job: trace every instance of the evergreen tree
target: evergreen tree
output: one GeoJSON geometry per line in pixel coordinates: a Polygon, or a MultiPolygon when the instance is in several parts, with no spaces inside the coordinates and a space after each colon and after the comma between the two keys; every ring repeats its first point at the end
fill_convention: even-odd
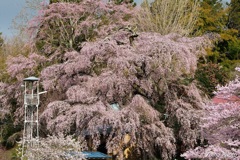
{"type": "Polygon", "coordinates": [[[201,3],[200,11],[200,15],[196,26],[195,33],[193,34],[200,35],[208,33],[216,33],[220,35],[220,40],[216,44],[212,51],[209,52],[209,60],[215,63],[221,63],[225,61],[226,60],[237,60],[238,58],[239,57],[235,55],[235,52],[239,43],[237,37],[238,33],[237,20],[235,21],[237,14],[236,15],[237,9],[237,1],[232,1],[230,5],[229,6],[224,8],[223,4],[221,0],[203,0],[201,3]]]}
{"type": "Polygon", "coordinates": [[[226,20],[226,11],[223,6],[221,0],[204,0],[202,1],[201,2],[199,12],[200,12],[199,17],[197,21],[195,32],[195,34],[199,35],[210,32],[215,32],[219,33],[225,28],[226,20]]]}
{"type": "MultiPolygon", "coordinates": [[[[229,11],[228,20],[228,24],[227,24],[229,28],[232,28],[238,30],[239,33],[240,29],[240,0],[231,0],[231,1],[229,5],[229,11]]],[[[238,37],[240,36],[238,32],[238,37]]]]}

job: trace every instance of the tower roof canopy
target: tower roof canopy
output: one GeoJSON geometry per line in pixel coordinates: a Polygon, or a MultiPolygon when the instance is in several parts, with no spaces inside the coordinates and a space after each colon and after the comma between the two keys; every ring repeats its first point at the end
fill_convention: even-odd
{"type": "Polygon", "coordinates": [[[28,81],[32,82],[35,81],[39,81],[39,78],[32,76],[29,77],[24,79],[23,81],[28,81]]]}

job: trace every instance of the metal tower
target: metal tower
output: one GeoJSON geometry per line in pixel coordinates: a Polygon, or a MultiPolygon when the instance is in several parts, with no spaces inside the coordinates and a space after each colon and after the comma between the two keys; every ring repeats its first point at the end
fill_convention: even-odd
{"type": "Polygon", "coordinates": [[[39,136],[38,116],[39,96],[42,93],[39,93],[39,79],[35,77],[29,77],[24,79],[24,106],[25,110],[24,123],[24,127],[22,145],[22,159],[24,155],[24,152],[26,152],[26,148],[31,147],[38,144],[39,136]]]}

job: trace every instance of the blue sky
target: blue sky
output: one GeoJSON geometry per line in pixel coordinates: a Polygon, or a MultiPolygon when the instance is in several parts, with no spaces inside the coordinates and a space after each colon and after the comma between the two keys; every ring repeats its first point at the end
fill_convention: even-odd
{"type": "Polygon", "coordinates": [[[4,35],[11,36],[12,34],[12,30],[10,28],[12,21],[12,20],[20,11],[24,5],[25,4],[25,0],[0,0],[0,32],[3,32],[4,35]]]}
{"type": "MultiPolygon", "coordinates": [[[[13,34],[13,30],[11,28],[12,21],[17,14],[18,16],[18,14],[24,6],[25,4],[25,0],[0,0],[0,32],[2,32],[4,36],[11,37],[13,34]]],[[[142,2],[142,0],[134,0],[138,3],[142,2]]],[[[231,1],[229,0],[222,0],[225,1],[231,1]]]]}

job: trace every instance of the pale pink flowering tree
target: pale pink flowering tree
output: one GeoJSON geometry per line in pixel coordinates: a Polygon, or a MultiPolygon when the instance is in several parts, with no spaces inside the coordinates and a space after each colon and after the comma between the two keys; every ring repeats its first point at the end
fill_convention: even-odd
{"type": "Polygon", "coordinates": [[[0,119],[2,119],[4,116],[5,115],[8,113],[9,113],[9,109],[10,108],[6,107],[7,101],[6,93],[3,91],[7,88],[7,84],[2,82],[0,82],[0,111],[1,109],[0,113],[1,111],[0,115],[0,119]]]}
{"type": "MultiPolygon", "coordinates": [[[[136,146],[135,152],[139,155],[142,150],[151,157],[154,157],[154,146],[160,146],[158,152],[162,151],[162,157],[165,159],[170,159],[175,153],[176,148],[174,144],[175,140],[172,129],[166,127],[159,119],[160,114],[158,112],[145,102],[144,98],[139,95],[136,95],[130,104],[126,106],[120,111],[115,111],[108,105],[103,104],[101,101],[88,105],[80,104],[69,106],[69,104],[61,105],[63,107],[59,109],[59,103],[63,104],[67,102],[54,102],[48,106],[41,116],[41,122],[44,123],[48,132],[55,134],[60,132],[71,133],[72,131],[77,132],[78,138],[83,141],[86,136],[90,136],[92,140],[92,149],[96,150],[102,142],[101,137],[104,137],[109,154],[114,150],[118,155],[119,157],[123,157],[122,152],[127,146],[136,146]],[[132,140],[123,146],[119,145],[119,144],[123,143],[124,136],[128,133],[130,136],[132,140]],[[57,113],[53,108],[57,107],[57,113]]],[[[83,146],[87,148],[88,146],[83,146]]]]}
{"type": "Polygon", "coordinates": [[[105,143],[108,153],[114,153],[123,158],[123,150],[129,147],[140,157],[145,154],[150,158],[159,156],[164,159],[171,159],[176,156],[176,152],[182,152],[187,149],[196,145],[200,135],[198,126],[199,120],[202,114],[202,108],[204,101],[194,83],[190,81],[186,86],[184,83],[189,78],[193,77],[196,67],[198,57],[205,54],[203,47],[209,44],[207,37],[189,38],[182,37],[175,34],[163,36],[155,33],[140,33],[131,44],[129,38],[133,34],[127,30],[123,29],[109,36],[105,39],[94,42],[83,43],[83,47],[80,51],[66,52],[63,56],[63,63],[55,64],[45,68],[41,73],[41,79],[45,90],[53,91],[58,91],[58,97],[55,98],[56,101],[50,103],[41,115],[41,123],[42,129],[48,133],[55,133],[62,132],[68,134],[76,134],[82,140],[87,137],[91,140],[92,144],[87,146],[91,149],[97,149],[101,144],[105,143]],[[123,139],[127,133],[131,138],[130,142],[126,144],[122,144],[123,139]],[[120,108],[116,111],[111,107],[115,104],[118,104],[120,108]],[[181,143],[181,148],[175,143],[181,143]]]}
{"type": "MultiPolygon", "coordinates": [[[[205,54],[204,47],[210,44],[208,37],[187,38],[174,34],[163,36],[156,33],[141,33],[131,41],[129,40],[133,33],[127,29],[122,29],[108,37],[94,42],[84,42],[80,51],[72,51],[63,53],[61,57],[56,54],[46,60],[41,70],[40,77],[43,89],[48,91],[47,97],[40,102],[43,104],[48,104],[46,108],[42,104],[41,107],[42,113],[40,117],[41,131],[50,134],[56,134],[60,132],[67,134],[75,134],[82,141],[86,138],[93,143],[86,145],[90,149],[97,149],[100,145],[105,144],[108,153],[114,152],[115,156],[123,157],[123,150],[130,148],[131,152],[138,158],[144,155],[153,158],[171,159],[177,156],[176,154],[184,151],[196,145],[200,135],[198,126],[199,120],[202,114],[202,106],[204,102],[199,91],[191,80],[197,67],[197,61],[198,57],[205,54]],[[132,139],[126,144],[122,141],[127,133],[132,139]],[[120,110],[114,110],[113,105],[118,105],[120,110]]],[[[34,68],[39,66],[38,59],[34,58],[36,56],[28,56],[27,60],[17,64],[16,66],[26,65],[27,62],[34,68]]],[[[20,86],[20,81],[18,84],[10,85],[13,91],[5,94],[10,95],[17,99],[18,104],[22,104],[22,94],[15,94],[13,90],[20,86]]],[[[22,116],[23,107],[19,106],[14,114],[17,118],[22,116]]],[[[20,67],[17,71],[13,69],[15,75],[25,73],[20,67]]],[[[34,73],[31,67],[26,67],[26,73],[34,73]]]]}
{"type": "MultiPolygon", "coordinates": [[[[75,139],[71,135],[65,136],[61,133],[59,133],[59,134],[51,136],[49,136],[46,138],[38,140],[36,139],[32,139],[34,140],[36,144],[30,147],[28,147],[23,156],[24,157],[23,159],[27,158],[32,160],[36,159],[41,160],[85,160],[85,155],[80,151],[82,151],[82,147],[80,143],[80,142],[75,139]]],[[[18,158],[22,158],[21,146],[18,152],[18,158]]]]}
{"type": "Polygon", "coordinates": [[[125,4],[117,5],[112,2],[107,3],[100,0],[84,0],[78,3],[54,3],[43,9],[40,15],[33,19],[29,29],[31,35],[37,31],[37,35],[33,34],[34,42],[37,48],[43,53],[47,55],[51,55],[57,50],[59,51],[69,49],[73,49],[80,50],[82,42],[87,41],[94,40],[99,37],[104,37],[117,30],[122,27],[126,27],[129,23],[127,20],[131,18],[133,12],[130,5],[125,4]]]}
{"type": "Polygon", "coordinates": [[[43,66],[43,64],[48,60],[43,56],[35,53],[31,53],[26,57],[22,55],[20,55],[16,57],[9,57],[7,61],[7,71],[9,75],[13,78],[15,78],[19,81],[21,81],[24,77],[32,75],[37,74],[36,71],[37,72],[39,67],[43,66]]]}
{"type": "Polygon", "coordinates": [[[235,80],[231,81],[225,86],[218,86],[216,91],[214,100],[212,104],[206,105],[205,109],[206,113],[202,120],[202,125],[201,123],[202,130],[202,134],[203,138],[207,140],[207,143],[203,146],[192,149],[183,154],[182,156],[188,159],[194,158],[207,159],[231,159],[235,160],[240,159],[240,118],[239,120],[240,115],[239,98],[238,99],[239,91],[239,80],[238,76],[235,80]]]}
{"type": "Polygon", "coordinates": [[[9,108],[10,112],[15,112],[15,110],[19,117],[23,117],[22,116],[24,112],[23,108],[18,108],[23,105],[22,104],[23,100],[23,88],[21,88],[22,80],[26,77],[28,77],[34,75],[39,75],[39,72],[47,61],[47,60],[44,56],[34,53],[32,53],[26,56],[20,55],[19,55],[15,57],[8,57],[6,64],[7,64],[7,73],[8,73],[10,77],[8,80],[9,83],[12,83],[12,85],[7,84],[7,82],[4,86],[0,86],[0,87],[2,94],[1,104],[6,108],[9,108]],[[15,105],[16,106],[11,106],[11,105],[15,105]]]}
{"type": "Polygon", "coordinates": [[[8,73],[9,77],[5,83],[1,83],[0,88],[0,94],[1,98],[0,101],[0,109],[6,111],[5,113],[9,114],[12,117],[19,117],[15,119],[15,124],[19,125],[18,124],[24,114],[23,101],[23,89],[25,89],[21,87],[23,79],[30,76],[35,75],[40,75],[39,71],[43,68],[48,60],[43,56],[36,53],[31,53],[28,55],[19,55],[15,57],[13,57],[9,56],[6,62],[7,67],[6,70],[7,74],[8,73]]]}

